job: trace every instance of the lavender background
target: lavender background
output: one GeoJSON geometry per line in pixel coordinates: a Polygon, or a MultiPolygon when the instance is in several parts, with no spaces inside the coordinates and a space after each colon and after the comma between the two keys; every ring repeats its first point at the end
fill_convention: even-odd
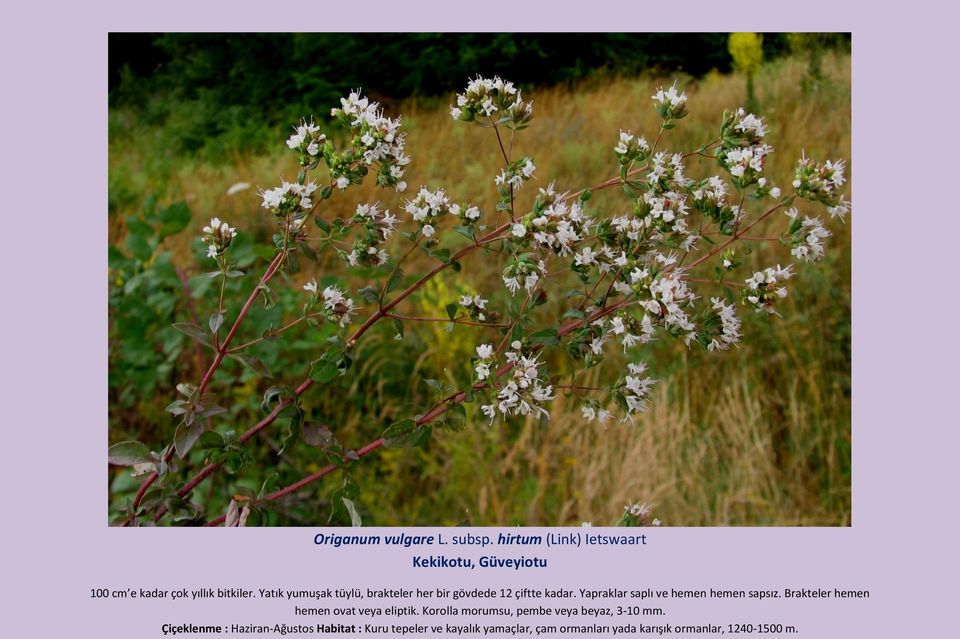
{"type": "Polygon", "coordinates": [[[290,602],[99,602],[89,599],[90,587],[178,587],[465,586],[591,586],[719,588],[808,587],[870,588],[872,600],[751,603],[664,603],[666,610],[690,622],[780,621],[797,624],[805,637],[947,637],[956,596],[956,416],[951,401],[956,392],[956,286],[950,261],[956,230],[956,72],[947,68],[957,60],[957,8],[920,0],[906,3],[738,2],[553,2],[549,9],[498,0],[437,6],[427,3],[208,2],[173,0],[162,3],[38,1],[19,8],[9,1],[0,8],[3,130],[1,149],[5,235],[1,255],[4,276],[3,491],[3,634],[9,636],[159,636],[160,622],[233,623],[268,621],[296,623],[290,602]],[[667,529],[650,531],[650,545],[635,553],[571,549],[544,551],[552,563],[548,571],[473,571],[466,574],[409,568],[411,552],[382,548],[357,552],[312,546],[312,529],[126,530],[106,528],[106,143],[107,31],[403,30],[504,31],[800,30],[853,32],[854,224],[854,496],[851,529],[667,529]]]}

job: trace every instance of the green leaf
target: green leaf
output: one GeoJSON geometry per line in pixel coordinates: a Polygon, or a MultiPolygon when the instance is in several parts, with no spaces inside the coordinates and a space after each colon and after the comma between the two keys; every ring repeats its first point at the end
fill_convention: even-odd
{"type": "Polygon", "coordinates": [[[352,527],[358,527],[362,526],[362,520],[353,501],[346,497],[342,497],[342,501],[350,516],[352,527]]]}
{"type": "Polygon", "coordinates": [[[125,246],[135,258],[141,261],[145,261],[149,260],[153,252],[153,244],[144,235],[131,233],[127,235],[125,242],[125,246]]]}
{"type": "Polygon", "coordinates": [[[273,377],[271,373],[264,363],[258,358],[249,354],[239,353],[228,356],[239,361],[245,366],[254,372],[267,378],[271,378],[273,377]]]}
{"type": "Polygon", "coordinates": [[[335,437],[328,427],[317,422],[308,422],[303,423],[302,429],[303,439],[308,445],[324,449],[328,449],[337,445],[337,441],[335,437]]]}
{"type": "Polygon", "coordinates": [[[318,227],[326,233],[329,234],[331,230],[329,223],[319,217],[314,217],[314,221],[317,227],[318,227]]]}
{"type": "Polygon", "coordinates": [[[144,444],[138,441],[125,441],[113,445],[108,450],[108,463],[120,466],[131,466],[152,461],[149,448],[144,444]]]}
{"type": "Polygon", "coordinates": [[[263,399],[261,403],[261,410],[265,413],[269,413],[273,410],[271,407],[273,403],[280,403],[285,398],[293,399],[297,397],[291,388],[284,386],[271,386],[264,393],[263,399]]]}
{"type": "Polygon", "coordinates": [[[379,300],[379,291],[376,287],[372,286],[369,286],[362,288],[357,291],[358,295],[368,303],[377,303],[379,300]]]}
{"type": "Polygon", "coordinates": [[[423,382],[427,385],[432,389],[441,394],[444,392],[443,386],[438,380],[432,379],[423,379],[423,382]]]}
{"type": "Polygon", "coordinates": [[[170,403],[165,409],[166,412],[169,412],[173,415],[183,415],[192,409],[190,403],[184,400],[176,400],[170,403]]]}
{"type": "Polygon", "coordinates": [[[160,222],[159,235],[161,239],[180,232],[188,226],[191,220],[191,213],[189,208],[185,202],[181,202],[170,205],[161,211],[159,217],[160,222]]]}
{"type": "Polygon", "coordinates": [[[404,272],[400,269],[395,269],[391,274],[389,279],[387,283],[386,290],[387,293],[391,292],[400,286],[401,283],[404,276],[404,272]]]}
{"type": "Polygon", "coordinates": [[[556,328],[550,328],[535,332],[531,336],[531,343],[546,346],[556,345],[560,343],[560,339],[556,328]]]}
{"type": "Polygon", "coordinates": [[[456,317],[458,309],[458,305],[454,303],[451,303],[446,305],[445,309],[448,316],[452,322],[456,317]]]}
{"type": "Polygon", "coordinates": [[[189,451],[197,441],[204,431],[204,421],[194,421],[189,427],[184,421],[179,425],[174,436],[174,443],[177,454],[181,459],[185,457],[189,451]]]}
{"type": "Polygon", "coordinates": [[[178,383],[176,387],[177,391],[189,398],[196,392],[197,386],[191,383],[178,383]]]}
{"type": "Polygon", "coordinates": [[[187,335],[196,341],[204,345],[210,346],[211,344],[209,335],[199,326],[193,323],[175,323],[171,325],[177,330],[187,335]]]}
{"type": "Polygon", "coordinates": [[[466,425],[466,412],[464,406],[458,402],[453,404],[449,404],[445,416],[445,425],[452,430],[458,431],[463,429],[466,425]]]}
{"type": "Polygon", "coordinates": [[[314,362],[311,367],[309,375],[312,381],[320,383],[326,383],[334,379],[337,374],[336,366],[333,362],[321,359],[314,362]]]}
{"type": "Polygon", "coordinates": [[[453,227],[453,231],[471,240],[471,241],[475,241],[475,237],[474,233],[472,229],[468,227],[458,226],[453,227]]]}
{"type": "Polygon", "coordinates": [[[223,436],[219,433],[213,430],[202,433],[198,440],[198,444],[201,450],[219,450],[223,448],[225,442],[223,436]]]}
{"type": "Polygon", "coordinates": [[[384,431],[383,435],[385,446],[389,448],[406,448],[415,447],[426,443],[429,439],[432,430],[427,426],[419,425],[412,419],[406,419],[399,422],[394,423],[384,431]]]}
{"type": "Polygon", "coordinates": [[[392,318],[393,325],[396,331],[396,335],[398,339],[402,340],[404,336],[404,327],[403,322],[396,318],[392,318]]]}
{"type": "Polygon", "coordinates": [[[450,249],[444,248],[432,252],[431,255],[435,258],[446,264],[450,262],[450,249]]]}
{"type": "Polygon", "coordinates": [[[229,270],[226,274],[227,277],[232,279],[242,277],[246,274],[242,271],[236,270],[229,270]]]}
{"type": "Polygon", "coordinates": [[[280,448],[277,453],[278,455],[283,453],[290,446],[294,444],[299,437],[303,420],[303,414],[298,408],[291,416],[278,420],[280,428],[280,448]]]}
{"type": "Polygon", "coordinates": [[[222,325],[224,320],[224,317],[222,313],[215,313],[210,315],[208,324],[212,333],[217,333],[222,325]]]}
{"type": "Polygon", "coordinates": [[[310,377],[314,382],[325,383],[331,381],[337,376],[345,375],[352,364],[352,359],[347,355],[341,351],[329,351],[311,364],[310,377]]]}

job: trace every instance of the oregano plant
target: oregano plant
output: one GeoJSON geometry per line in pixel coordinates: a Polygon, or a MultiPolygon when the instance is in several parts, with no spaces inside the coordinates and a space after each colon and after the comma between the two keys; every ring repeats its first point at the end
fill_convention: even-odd
{"type": "MultiPolygon", "coordinates": [[[[536,126],[533,105],[511,81],[477,76],[450,108],[450,126],[480,126],[496,141],[496,168],[487,178],[487,201],[459,201],[437,183],[409,189],[404,176],[410,162],[402,123],[356,90],[329,114],[336,134],[309,118],[297,123],[285,143],[299,165],[295,179],[258,192],[263,215],[273,223],[265,270],[253,273],[233,255],[245,222],[213,218],[196,230],[205,247],[207,293],[174,328],[195,344],[198,376],[178,380],[167,409],[173,424],[172,438],[115,443],[109,450],[109,463],[129,467],[141,482],[118,524],[178,523],[243,526],[286,496],[311,490],[323,478],[337,474],[339,482],[318,519],[362,524],[352,465],[380,449],[425,446],[437,429],[492,428],[530,416],[548,419],[559,392],[573,398],[583,421],[625,428],[648,407],[656,373],[644,359],[644,347],[655,340],[677,340],[689,348],[720,352],[736,346],[742,338],[741,314],[755,313],[776,322],[797,262],[819,262],[830,234],[823,216],[842,223],[851,206],[842,194],[844,161],[800,156],[790,184],[774,184],[766,171],[768,122],[740,107],[717,114],[714,136],[691,149],[670,148],[670,133],[688,114],[687,95],[675,84],[652,94],[650,117],[658,121],[658,134],[649,140],[628,128],[611,132],[608,149],[611,178],[595,184],[559,184],[538,174],[536,159],[520,152],[528,128],[536,126]],[[471,382],[459,388],[434,378],[423,380],[433,401],[383,425],[382,434],[361,446],[347,446],[342,433],[303,406],[306,393],[321,393],[355,369],[359,344],[374,326],[387,325],[400,342],[421,328],[439,323],[473,330],[472,358],[448,363],[469,372],[471,382]],[[269,434],[280,456],[296,445],[320,449],[328,463],[281,487],[272,474],[255,489],[237,487],[223,512],[209,512],[196,488],[219,472],[240,479],[252,465],[275,463],[253,455],[250,441],[269,434]],[[439,316],[419,316],[404,307],[439,274],[467,268],[472,259],[498,265],[499,279],[448,301],[439,316]],[[296,386],[275,385],[257,350],[303,329],[324,331],[323,348],[307,361],[288,362],[308,372],[296,386]],[[244,425],[228,424],[230,390],[217,384],[223,362],[236,361],[263,381],[260,421],[244,425]],[[246,330],[252,308],[273,305],[280,286],[300,294],[299,312],[258,334],[246,330]],[[368,180],[384,190],[381,200],[359,204],[348,217],[332,214],[330,202],[368,180]],[[744,255],[758,242],[781,247],[783,259],[756,271],[744,267],[744,255]],[[300,276],[302,260],[338,265],[334,285],[300,276]],[[570,374],[552,371],[545,354],[555,349],[574,362],[570,374]],[[615,188],[623,194],[616,207],[593,207],[593,194],[615,188]],[[691,158],[708,161],[712,174],[696,180],[687,174],[691,158]],[[246,285],[242,299],[230,301],[233,280],[246,285]],[[595,367],[604,384],[586,384],[583,378],[595,367]],[[613,365],[612,353],[627,356],[626,368],[613,365]],[[562,300],[562,312],[542,312],[555,300],[562,300]]],[[[626,506],[619,525],[659,525],[646,504],[626,506]]]]}

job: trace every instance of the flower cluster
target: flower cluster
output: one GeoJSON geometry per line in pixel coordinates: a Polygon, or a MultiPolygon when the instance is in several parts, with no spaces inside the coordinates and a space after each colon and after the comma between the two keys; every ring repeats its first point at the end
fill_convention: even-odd
{"type": "Polygon", "coordinates": [[[618,253],[608,246],[604,245],[597,250],[590,246],[584,246],[579,252],[575,254],[572,269],[583,277],[589,277],[589,269],[594,268],[603,273],[610,273],[616,268],[624,268],[629,262],[626,253],[622,251],[618,253]]]}
{"type": "Polygon", "coordinates": [[[617,382],[613,389],[613,396],[618,405],[626,412],[625,420],[631,418],[635,413],[645,411],[648,404],[647,398],[650,388],[657,382],[646,375],[646,364],[642,363],[637,364],[629,363],[627,374],[617,382]]]}
{"type": "MultiPolygon", "coordinates": [[[[663,326],[675,336],[684,335],[688,345],[696,338],[695,327],[685,309],[693,304],[697,297],[688,286],[681,270],[661,271],[652,275],[649,266],[634,268],[629,274],[631,289],[638,293],[640,304],[652,317],[651,322],[663,326]]],[[[674,258],[658,255],[654,259],[664,265],[669,265],[674,258]]]]}
{"type": "Polygon", "coordinates": [[[619,134],[619,140],[617,145],[614,150],[618,157],[621,165],[627,165],[633,162],[645,160],[650,152],[650,147],[647,141],[644,137],[639,135],[635,136],[629,130],[625,132],[622,129],[619,134]]]}
{"type": "Polygon", "coordinates": [[[236,236],[236,229],[230,226],[226,221],[221,221],[219,218],[215,217],[210,220],[209,225],[203,227],[203,235],[201,239],[207,246],[207,256],[211,258],[217,258],[223,254],[236,236]]]}
{"type": "Polygon", "coordinates": [[[726,201],[727,187],[726,183],[720,176],[712,176],[692,185],[693,207],[718,226],[718,230],[723,234],[731,235],[737,220],[744,214],[742,208],[736,205],[731,205],[726,201]]]}
{"type": "Polygon", "coordinates": [[[483,344],[475,348],[477,355],[475,362],[475,370],[476,380],[480,382],[485,382],[489,379],[493,362],[494,350],[492,344],[483,344]]]}
{"type": "Polygon", "coordinates": [[[735,312],[734,305],[725,303],[720,297],[712,297],[710,311],[702,323],[702,340],[709,351],[720,350],[725,350],[739,342],[741,337],[740,333],[741,323],[735,312]]]}
{"type": "Polygon", "coordinates": [[[613,416],[613,413],[607,410],[600,408],[595,401],[587,401],[581,408],[581,415],[588,423],[597,420],[601,425],[605,425],[613,416]]]}
{"type": "Polygon", "coordinates": [[[482,322],[486,321],[488,312],[486,309],[487,300],[478,295],[462,295],[459,300],[459,305],[463,307],[468,313],[471,318],[477,321],[482,322]]]}
{"type": "Polygon", "coordinates": [[[303,166],[308,166],[317,161],[326,140],[326,135],[321,132],[319,127],[311,119],[310,121],[304,120],[298,125],[294,127],[294,132],[287,141],[287,147],[298,152],[300,156],[299,163],[303,166]]]}
{"type": "Polygon", "coordinates": [[[679,243],[683,250],[689,251],[696,239],[689,231],[687,225],[688,208],[686,204],[686,197],[680,193],[672,191],[658,194],[654,191],[646,191],[643,196],[635,201],[635,213],[644,226],[652,231],[646,238],[659,242],[671,236],[671,243],[679,243]]]}
{"type": "Polygon", "coordinates": [[[624,352],[638,344],[644,344],[654,340],[655,327],[648,314],[645,314],[639,319],[625,312],[620,312],[609,320],[607,336],[619,339],[623,346],[624,352]]]}
{"type": "Polygon", "coordinates": [[[456,106],[451,107],[450,114],[453,119],[466,122],[475,121],[479,118],[489,118],[499,124],[505,124],[508,128],[519,130],[525,127],[533,117],[532,103],[523,101],[520,91],[513,84],[498,77],[488,79],[479,76],[469,82],[465,92],[457,95],[456,106]]]}
{"type": "Polygon", "coordinates": [[[535,261],[531,254],[521,254],[514,257],[507,265],[503,271],[502,279],[505,285],[513,296],[521,286],[529,292],[533,290],[540,281],[541,277],[546,274],[546,265],[543,260],[535,261]]]}
{"type": "MultiPolygon", "coordinates": [[[[524,353],[521,342],[517,340],[511,343],[512,350],[505,353],[506,361],[513,365],[510,378],[498,391],[495,403],[481,406],[482,411],[493,423],[498,411],[505,417],[512,415],[525,416],[533,414],[542,417],[549,417],[549,413],[543,408],[542,404],[554,398],[552,385],[544,385],[540,370],[541,364],[537,355],[524,353]]],[[[492,354],[490,345],[483,345],[477,349],[478,355],[485,364],[488,376],[492,354]],[[487,359],[481,356],[488,355],[487,359]]],[[[478,378],[480,372],[478,363],[478,378]]]]}
{"type": "Polygon", "coordinates": [[[842,159],[835,162],[829,161],[821,163],[813,161],[804,154],[798,162],[793,183],[799,197],[825,204],[832,218],[838,216],[842,219],[849,210],[849,204],[839,192],[839,188],[845,183],[845,164],[842,159]]]}
{"type": "Polygon", "coordinates": [[[672,154],[662,151],[654,154],[651,160],[651,170],[647,175],[649,190],[662,191],[678,190],[687,186],[692,182],[684,176],[683,156],[679,153],[672,154]]]}
{"type": "Polygon", "coordinates": [[[336,154],[331,146],[325,147],[324,157],[338,188],[344,189],[351,184],[358,184],[374,164],[378,165],[377,184],[384,187],[390,186],[401,192],[405,190],[407,185],[402,179],[410,158],[405,153],[405,133],[400,132],[401,118],[393,119],[384,116],[379,103],[373,102],[354,91],[345,98],[341,98],[341,107],[332,109],[330,114],[354,133],[350,147],[341,154],[336,154]]]}
{"type": "Polygon", "coordinates": [[[638,502],[633,504],[629,504],[624,508],[624,512],[618,525],[626,527],[639,527],[648,526],[661,527],[661,522],[658,518],[650,519],[652,507],[644,503],[638,502]]]}
{"type": "Polygon", "coordinates": [[[523,187],[524,182],[532,179],[536,168],[531,158],[525,157],[508,164],[495,179],[495,184],[501,189],[502,195],[505,190],[508,194],[510,189],[518,190],[523,187]]]}
{"type": "Polygon", "coordinates": [[[763,177],[764,166],[766,156],[773,151],[772,147],[766,144],[752,146],[727,149],[723,154],[723,164],[738,185],[742,188],[759,182],[763,177]]]}
{"type": "Polygon", "coordinates": [[[532,238],[534,245],[542,250],[549,251],[561,256],[565,256],[573,252],[573,244],[585,238],[590,226],[590,218],[583,213],[582,205],[579,200],[569,201],[566,193],[556,194],[554,183],[551,182],[546,189],[541,188],[534,204],[533,211],[525,217],[522,223],[515,224],[511,230],[513,237],[520,242],[532,238]]]}
{"type": "Polygon", "coordinates": [[[761,119],[740,107],[734,112],[724,112],[721,124],[721,146],[716,157],[733,178],[738,187],[742,189],[755,184],[761,188],[760,195],[770,194],[779,198],[779,190],[774,193],[763,175],[765,159],[774,149],[763,141],[768,129],[761,119]]]}
{"type": "Polygon", "coordinates": [[[741,107],[732,113],[725,112],[721,126],[721,135],[730,145],[747,146],[759,144],[769,131],[762,118],[746,111],[741,107]]]}
{"type": "MultiPolygon", "coordinates": [[[[335,322],[342,328],[349,324],[355,309],[354,302],[344,294],[345,293],[334,284],[325,288],[321,293],[323,315],[328,321],[335,322]]],[[[316,280],[312,280],[303,286],[304,290],[311,293],[312,301],[317,301],[318,286],[316,280]]]]}
{"type": "Polygon", "coordinates": [[[351,266],[379,266],[385,264],[389,258],[388,253],[381,248],[394,232],[397,219],[389,210],[381,211],[378,203],[359,205],[352,220],[355,224],[362,225],[365,234],[353,244],[351,252],[345,256],[351,266]]]}
{"type": "Polygon", "coordinates": [[[687,101],[687,95],[683,92],[678,92],[676,84],[664,91],[663,87],[659,87],[656,93],[652,96],[657,112],[663,120],[668,122],[672,120],[683,118],[687,113],[686,103],[687,101]]]}
{"type": "Polygon", "coordinates": [[[282,180],[280,186],[267,190],[261,190],[262,202],[262,207],[272,211],[275,216],[290,219],[296,219],[305,215],[315,206],[312,196],[319,186],[313,181],[306,183],[292,183],[282,180]]]}
{"type": "Polygon", "coordinates": [[[415,198],[407,201],[404,210],[412,216],[413,221],[417,223],[423,236],[429,238],[435,235],[439,219],[443,214],[451,213],[453,204],[442,188],[432,192],[425,187],[421,187],[415,198]]]}
{"type": "Polygon", "coordinates": [[[742,292],[744,300],[754,307],[757,312],[764,311],[770,314],[776,314],[775,306],[778,300],[787,297],[788,291],[783,285],[777,285],[793,276],[792,265],[782,268],[778,265],[755,273],[752,277],[746,280],[746,286],[742,292]]]}
{"type": "Polygon", "coordinates": [[[449,213],[460,220],[460,222],[463,226],[468,227],[476,223],[481,218],[481,210],[476,206],[468,205],[462,206],[458,204],[452,204],[449,208],[449,213]]]}
{"type": "Polygon", "coordinates": [[[815,262],[822,258],[824,254],[823,240],[831,235],[830,231],[825,228],[821,220],[817,217],[813,218],[806,216],[801,220],[796,208],[792,208],[785,212],[791,220],[788,232],[791,236],[791,253],[800,261],[815,262]]]}

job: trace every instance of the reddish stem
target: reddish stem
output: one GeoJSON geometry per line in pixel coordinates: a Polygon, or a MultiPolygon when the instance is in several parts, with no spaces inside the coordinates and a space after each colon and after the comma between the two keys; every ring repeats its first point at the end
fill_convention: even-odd
{"type": "MultiPolygon", "coordinates": [[[[264,500],[274,500],[292,493],[318,480],[335,471],[339,466],[335,464],[330,464],[320,470],[266,496],[264,500]]],[[[444,414],[448,410],[450,405],[460,403],[466,398],[466,390],[452,394],[443,400],[414,422],[419,426],[425,424],[444,414]]],[[[585,320],[575,320],[562,327],[558,331],[558,336],[566,336],[587,322],[591,322],[603,317],[628,304],[626,300],[617,303],[599,310],[585,320]]],[[[356,451],[359,457],[365,456],[386,444],[382,437],[372,441],[356,451]]],[[[514,364],[510,363],[503,366],[495,372],[494,378],[498,379],[514,368],[514,364]]],[[[226,517],[222,516],[207,522],[207,526],[217,526],[224,522],[226,517]]],[[[472,390],[481,390],[490,384],[484,383],[479,383],[472,386],[472,390]]],[[[191,489],[203,479],[199,474],[192,483],[191,489]]],[[[204,471],[216,466],[211,464],[204,471]]]]}
{"type": "MultiPolygon", "coordinates": [[[[246,316],[259,294],[260,289],[273,277],[283,260],[286,253],[280,252],[272,261],[242,308],[226,337],[218,347],[216,357],[204,375],[198,388],[198,397],[202,397],[215,372],[219,367],[227,351],[227,347],[237,333],[240,324],[246,316]]],[[[143,482],[134,497],[133,506],[134,513],[138,509],[148,489],[158,479],[158,474],[155,470],[143,482]]],[[[163,459],[168,462],[176,451],[172,446],[163,459]]]]}

